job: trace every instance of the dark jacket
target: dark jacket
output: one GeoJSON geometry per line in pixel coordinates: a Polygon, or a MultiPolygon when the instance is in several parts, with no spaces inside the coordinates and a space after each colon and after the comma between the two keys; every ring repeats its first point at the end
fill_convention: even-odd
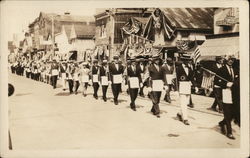
{"type": "Polygon", "coordinates": [[[135,67],[135,71],[132,70],[132,66],[128,66],[130,67],[127,67],[127,76],[130,77],[138,77],[140,84],[142,81],[140,73],[140,69],[136,66],[135,67]]]}
{"type": "Polygon", "coordinates": [[[118,64],[118,71],[116,68],[114,63],[113,63],[109,65],[109,71],[111,76],[111,80],[113,83],[113,75],[123,74],[124,70],[124,66],[120,64],[118,64]]]}
{"type": "Polygon", "coordinates": [[[182,63],[180,66],[179,64],[177,68],[176,66],[176,72],[178,84],[180,81],[191,81],[194,86],[196,86],[194,80],[194,74],[193,70],[189,67],[188,68],[188,73],[187,75],[184,69],[182,63]]]}
{"type": "MultiPolygon", "coordinates": [[[[221,67],[218,71],[218,75],[223,78],[227,80],[228,81],[222,80],[224,79],[218,79],[218,81],[215,81],[215,84],[219,85],[222,89],[225,89],[227,87],[227,83],[229,83],[226,81],[232,82],[233,82],[232,78],[229,71],[228,70],[227,66],[225,65],[221,67]]],[[[235,80],[238,76],[238,71],[234,68],[233,67],[234,79],[235,80]]]]}

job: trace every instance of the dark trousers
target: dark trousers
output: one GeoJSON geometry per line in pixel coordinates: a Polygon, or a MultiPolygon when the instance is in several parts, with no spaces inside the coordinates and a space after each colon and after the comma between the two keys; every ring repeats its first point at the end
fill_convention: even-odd
{"type": "Polygon", "coordinates": [[[172,86],[168,85],[168,90],[166,90],[166,94],[165,95],[164,100],[170,103],[171,102],[170,93],[171,87],[172,86]]]}
{"type": "Polygon", "coordinates": [[[34,79],[34,73],[32,72],[30,73],[31,79],[34,79]]]}
{"type": "Polygon", "coordinates": [[[139,93],[140,96],[143,96],[144,94],[143,90],[145,85],[143,84],[144,85],[140,88],[139,93]]]}
{"type": "Polygon", "coordinates": [[[94,97],[98,97],[97,92],[98,94],[99,84],[96,82],[93,83],[94,95],[93,93],[94,97]]]}
{"type": "Polygon", "coordinates": [[[59,76],[55,75],[53,76],[51,76],[52,85],[55,90],[57,83],[57,77],[59,76]]]}
{"type": "Polygon", "coordinates": [[[151,98],[153,105],[151,111],[151,113],[152,111],[154,115],[156,115],[160,113],[159,104],[161,96],[161,92],[156,92],[152,91],[151,94],[151,98]]]}
{"type": "Polygon", "coordinates": [[[231,124],[233,117],[233,104],[226,104],[224,103],[222,104],[223,106],[224,119],[220,122],[220,125],[224,126],[225,125],[226,125],[227,133],[228,134],[232,134],[232,129],[231,124]]]}
{"type": "Polygon", "coordinates": [[[112,86],[112,92],[114,97],[114,101],[117,102],[118,101],[118,97],[121,90],[121,84],[114,84],[110,85],[112,86]]]}
{"type": "Polygon", "coordinates": [[[11,71],[14,75],[15,71],[15,69],[12,65],[11,67],[11,71]]]}
{"type": "Polygon", "coordinates": [[[73,89],[74,83],[72,79],[69,79],[68,81],[69,89],[70,93],[73,93],[73,89]]]}
{"type": "Polygon", "coordinates": [[[106,95],[108,87],[109,86],[102,86],[103,99],[107,99],[106,95]]]}
{"type": "Polygon", "coordinates": [[[75,92],[77,92],[80,85],[79,81],[75,81],[75,92]]]}
{"type": "Polygon", "coordinates": [[[30,72],[26,72],[26,77],[29,78],[30,78],[30,74],[32,74],[30,72]]]}
{"type": "Polygon", "coordinates": [[[136,88],[132,88],[134,89],[129,88],[129,92],[131,101],[130,106],[132,109],[135,108],[136,108],[135,103],[135,101],[138,95],[138,90],[140,89],[136,88]]]}
{"type": "Polygon", "coordinates": [[[216,109],[216,107],[218,104],[219,110],[222,110],[222,92],[221,88],[213,88],[213,92],[214,92],[215,99],[211,108],[216,109]]]}

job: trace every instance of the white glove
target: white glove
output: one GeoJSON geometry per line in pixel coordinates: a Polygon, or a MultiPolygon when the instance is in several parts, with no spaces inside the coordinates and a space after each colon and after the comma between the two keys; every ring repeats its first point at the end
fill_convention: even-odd
{"type": "Polygon", "coordinates": [[[143,86],[143,83],[140,83],[140,88],[144,87],[143,86]]]}
{"type": "Polygon", "coordinates": [[[233,83],[232,82],[228,82],[227,85],[227,87],[232,87],[233,83]]]}
{"type": "Polygon", "coordinates": [[[167,92],[168,89],[168,86],[164,86],[164,88],[167,92]]]}
{"type": "Polygon", "coordinates": [[[107,82],[110,84],[112,84],[112,82],[110,81],[107,82]]]}
{"type": "Polygon", "coordinates": [[[195,92],[198,93],[199,91],[198,87],[195,87],[195,92]]]}
{"type": "Polygon", "coordinates": [[[213,89],[211,88],[209,88],[209,91],[213,91],[213,89]]]}

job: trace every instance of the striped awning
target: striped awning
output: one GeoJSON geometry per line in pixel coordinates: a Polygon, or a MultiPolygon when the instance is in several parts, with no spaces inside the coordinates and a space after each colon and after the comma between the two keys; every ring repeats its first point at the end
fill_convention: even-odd
{"type": "Polygon", "coordinates": [[[210,56],[220,56],[229,55],[233,55],[237,58],[239,59],[239,37],[227,37],[225,38],[207,39],[200,47],[201,57],[210,56]]]}

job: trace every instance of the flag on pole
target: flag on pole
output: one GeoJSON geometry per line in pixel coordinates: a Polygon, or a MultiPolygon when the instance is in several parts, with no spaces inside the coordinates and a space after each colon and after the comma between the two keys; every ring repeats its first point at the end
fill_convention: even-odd
{"type": "Polygon", "coordinates": [[[192,57],[193,55],[193,61],[196,66],[197,61],[201,55],[200,50],[198,45],[197,45],[194,51],[192,57]]]}
{"type": "Polygon", "coordinates": [[[213,86],[215,74],[207,72],[208,71],[203,71],[203,77],[202,81],[201,88],[210,89],[208,88],[213,88],[213,86]]]}

